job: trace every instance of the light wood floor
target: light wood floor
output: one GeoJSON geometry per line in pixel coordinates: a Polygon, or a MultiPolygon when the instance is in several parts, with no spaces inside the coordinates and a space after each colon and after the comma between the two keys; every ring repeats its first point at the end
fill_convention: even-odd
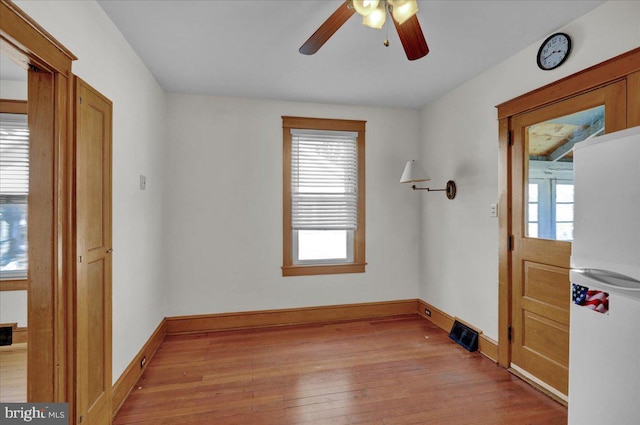
{"type": "Polygon", "coordinates": [[[418,316],[390,320],[364,321],[328,325],[306,326],[167,337],[114,420],[114,425],[143,424],[287,425],[292,424],[318,425],[323,424],[397,425],[402,424],[551,425],[568,423],[566,409],[477,353],[470,353],[451,341],[447,334],[418,316]]]}
{"type": "Polygon", "coordinates": [[[0,402],[26,402],[27,367],[27,343],[4,346],[0,346],[0,402]]]}

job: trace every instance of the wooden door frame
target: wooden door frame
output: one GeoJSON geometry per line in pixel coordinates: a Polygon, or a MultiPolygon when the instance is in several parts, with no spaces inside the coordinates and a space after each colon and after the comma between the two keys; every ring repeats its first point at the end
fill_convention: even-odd
{"type": "Polygon", "coordinates": [[[72,315],[75,247],[73,225],[73,140],[71,136],[71,64],[76,57],[10,0],[0,0],[0,39],[2,53],[9,56],[28,70],[28,111],[31,136],[30,169],[38,172],[30,172],[29,217],[29,268],[27,400],[31,402],[70,402],[69,412],[73,412],[74,388],[72,315]]]}
{"type": "Polygon", "coordinates": [[[509,242],[512,232],[511,207],[512,199],[511,176],[511,145],[513,138],[510,132],[512,116],[555,103],[620,80],[627,79],[627,127],[640,125],[640,107],[637,103],[640,99],[640,47],[623,54],[503,103],[497,106],[499,125],[498,131],[499,149],[499,269],[498,277],[499,283],[498,336],[498,363],[505,368],[510,367],[511,355],[509,340],[509,329],[511,325],[511,283],[512,258],[509,242]]]}

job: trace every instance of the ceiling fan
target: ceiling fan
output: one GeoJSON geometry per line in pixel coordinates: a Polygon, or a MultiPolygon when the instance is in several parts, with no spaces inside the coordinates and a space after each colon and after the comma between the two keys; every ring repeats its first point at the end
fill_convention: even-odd
{"type": "MultiPolygon", "coordinates": [[[[357,13],[363,17],[363,25],[379,29],[383,27],[388,11],[391,16],[408,59],[415,60],[425,56],[429,51],[428,47],[416,15],[418,8],[416,0],[346,0],[311,36],[300,48],[299,52],[306,55],[311,55],[316,53],[343,24],[353,15],[357,13]]],[[[384,44],[388,47],[388,39],[384,44]]]]}

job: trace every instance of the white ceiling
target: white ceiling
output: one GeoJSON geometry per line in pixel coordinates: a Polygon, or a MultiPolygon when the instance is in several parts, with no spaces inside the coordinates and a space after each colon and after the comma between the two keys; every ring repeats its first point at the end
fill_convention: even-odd
{"type": "MultiPolygon", "coordinates": [[[[412,62],[407,60],[393,25],[388,27],[390,47],[384,48],[385,30],[375,30],[362,26],[358,15],[354,15],[314,56],[298,54],[298,49],[306,40],[343,1],[339,0],[257,0],[163,1],[135,0],[123,1],[99,0],[100,4],[166,91],[206,95],[252,97],[323,103],[418,108],[502,61],[596,7],[604,1],[420,1],[418,17],[431,51],[426,57],[412,62]]],[[[531,57],[531,66],[536,67],[535,58],[531,57]]]]}

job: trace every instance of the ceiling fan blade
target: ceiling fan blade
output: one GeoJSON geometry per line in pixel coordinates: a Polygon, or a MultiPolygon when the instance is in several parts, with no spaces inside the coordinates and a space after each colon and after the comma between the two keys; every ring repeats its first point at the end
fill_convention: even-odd
{"type": "Polygon", "coordinates": [[[393,19],[393,21],[406,54],[407,58],[410,60],[415,60],[423,57],[427,55],[429,51],[429,49],[420,26],[417,16],[416,14],[402,24],[398,24],[397,20],[393,19]]]}
{"type": "Polygon", "coordinates": [[[332,14],[300,48],[299,52],[306,55],[311,55],[316,53],[329,39],[356,11],[348,6],[349,1],[347,0],[332,14]]]}

